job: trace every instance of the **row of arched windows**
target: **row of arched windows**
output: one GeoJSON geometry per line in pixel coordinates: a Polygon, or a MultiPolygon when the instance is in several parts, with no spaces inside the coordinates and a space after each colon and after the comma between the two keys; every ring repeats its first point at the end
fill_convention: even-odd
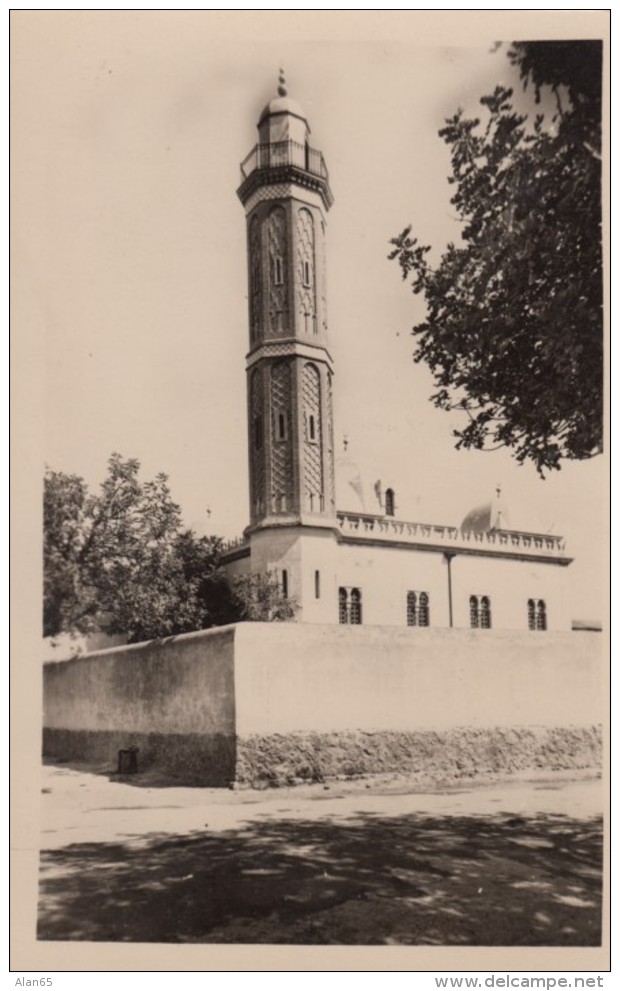
{"type": "MultiPolygon", "coordinates": [[[[488,629],[492,627],[491,602],[488,596],[471,595],[470,600],[470,627],[488,629]]],[[[546,602],[541,599],[527,599],[527,615],[528,629],[543,631],[547,630],[547,621],[546,602]]]]}
{"type": "MultiPolygon", "coordinates": [[[[362,625],[362,593],[359,587],[340,587],[338,591],[339,611],[339,624],[362,625]]],[[[430,613],[429,596],[427,592],[408,591],[406,598],[406,618],[408,626],[426,627],[430,626],[430,613]]],[[[489,596],[471,595],[469,600],[471,628],[490,629],[492,625],[491,601],[489,596]]],[[[528,599],[527,605],[528,629],[533,630],[547,630],[546,602],[541,599],[528,599]]],[[[284,598],[288,598],[288,571],[283,569],[281,576],[281,588],[284,598]]],[[[314,584],[315,598],[321,598],[320,582],[320,573],[317,569],[314,574],[314,584]]]]}

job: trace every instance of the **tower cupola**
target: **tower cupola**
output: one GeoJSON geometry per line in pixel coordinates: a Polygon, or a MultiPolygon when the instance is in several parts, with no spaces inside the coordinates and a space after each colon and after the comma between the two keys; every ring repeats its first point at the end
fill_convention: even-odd
{"type": "Polygon", "coordinates": [[[241,164],[241,183],[238,194],[244,206],[257,188],[267,183],[294,181],[321,194],[324,208],[329,209],[333,202],[326,165],[322,153],[310,145],[310,128],[304,112],[298,103],[289,96],[283,71],[280,70],[277,95],[268,102],[261,113],[258,124],[259,141],[241,164]]]}
{"type": "Polygon", "coordinates": [[[277,95],[265,107],[260,116],[258,127],[260,144],[276,144],[282,141],[294,141],[303,146],[308,142],[310,130],[305,114],[297,102],[288,95],[283,69],[280,71],[277,95]]]}

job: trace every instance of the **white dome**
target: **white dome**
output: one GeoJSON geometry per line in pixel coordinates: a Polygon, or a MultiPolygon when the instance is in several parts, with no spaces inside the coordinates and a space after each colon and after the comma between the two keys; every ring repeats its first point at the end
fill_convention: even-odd
{"type": "Polygon", "coordinates": [[[499,485],[492,500],[475,507],[466,515],[461,524],[460,529],[465,532],[480,534],[495,530],[503,530],[527,533],[542,533],[547,532],[548,528],[543,528],[537,513],[525,512],[517,505],[511,505],[510,511],[502,494],[499,485]]]}
{"type": "Polygon", "coordinates": [[[336,457],[335,466],[337,507],[338,511],[364,514],[368,512],[367,504],[366,489],[358,463],[346,452],[336,457]]]}
{"type": "Polygon", "coordinates": [[[300,118],[306,120],[305,113],[297,102],[288,96],[279,96],[270,100],[261,113],[259,120],[259,124],[268,116],[287,113],[300,118]]]}

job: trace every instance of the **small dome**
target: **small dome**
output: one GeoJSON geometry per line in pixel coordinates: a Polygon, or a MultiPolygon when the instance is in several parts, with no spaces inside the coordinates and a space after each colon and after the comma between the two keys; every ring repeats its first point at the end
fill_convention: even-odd
{"type": "Polygon", "coordinates": [[[463,520],[460,527],[461,531],[479,534],[487,533],[492,530],[511,530],[511,523],[509,514],[501,496],[501,491],[498,485],[494,499],[476,507],[467,514],[463,520]]]}
{"type": "Polygon", "coordinates": [[[276,115],[285,114],[289,114],[302,119],[307,124],[305,114],[297,102],[288,96],[284,70],[280,68],[278,80],[277,96],[270,100],[263,110],[259,119],[259,126],[266,117],[276,115]]]}
{"type": "MultiPolygon", "coordinates": [[[[490,502],[476,507],[469,512],[463,520],[460,527],[461,531],[482,534],[499,528],[495,522],[493,512],[493,504],[490,502]]],[[[504,523],[504,528],[509,528],[508,524],[504,523]]]]}
{"type": "Polygon", "coordinates": [[[336,457],[335,464],[337,507],[339,511],[363,514],[367,513],[365,487],[360,468],[356,461],[346,452],[336,457]]]}
{"type": "Polygon", "coordinates": [[[259,119],[259,124],[268,116],[287,113],[300,118],[306,121],[305,113],[297,102],[288,96],[277,96],[270,100],[264,108],[259,119]]]}

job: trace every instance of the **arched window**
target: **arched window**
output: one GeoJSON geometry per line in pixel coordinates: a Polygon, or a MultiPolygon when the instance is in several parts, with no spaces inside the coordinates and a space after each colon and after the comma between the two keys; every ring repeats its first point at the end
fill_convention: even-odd
{"type": "Polygon", "coordinates": [[[429,626],[430,615],[429,614],[429,597],[427,592],[408,591],[407,596],[406,605],[407,625],[423,627],[429,626]]]}
{"type": "Polygon", "coordinates": [[[427,592],[421,592],[419,597],[418,616],[418,625],[421,627],[425,627],[429,626],[429,598],[427,592]]]}
{"type": "Polygon", "coordinates": [[[417,601],[417,597],[415,592],[411,591],[407,593],[407,608],[406,612],[407,618],[407,626],[417,626],[417,613],[416,609],[417,601]]]}
{"type": "Polygon", "coordinates": [[[339,622],[343,624],[361,625],[362,621],[362,601],[361,590],[358,588],[351,588],[341,587],[339,590],[339,622]]]}
{"type": "Polygon", "coordinates": [[[286,569],[282,569],[282,594],[285,599],[288,598],[288,573],[286,569]]]}
{"type": "Polygon", "coordinates": [[[478,596],[472,595],[469,600],[470,622],[470,628],[478,628],[480,624],[479,609],[478,596]]]}
{"type": "Polygon", "coordinates": [[[491,629],[491,608],[490,599],[486,596],[482,596],[480,600],[480,627],[484,629],[491,629]]]}
{"type": "Polygon", "coordinates": [[[542,631],[547,630],[546,604],[543,600],[538,600],[536,616],[536,629],[542,631]]]}
{"type": "Polygon", "coordinates": [[[339,624],[347,624],[349,620],[348,607],[348,593],[346,589],[341,587],[339,590],[339,624]]]}
{"type": "Polygon", "coordinates": [[[472,595],[469,600],[470,616],[470,626],[473,628],[490,629],[492,624],[491,619],[491,602],[489,596],[482,596],[472,595]]]}
{"type": "Polygon", "coordinates": [[[393,488],[387,488],[385,494],[385,515],[390,516],[395,516],[395,497],[393,488]]]}
{"type": "Polygon", "coordinates": [[[354,625],[360,625],[362,622],[362,615],[361,592],[359,588],[352,588],[350,595],[350,623],[354,625]]]}
{"type": "Polygon", "coordinates": [[[536,608],[535,603],[533,599],[529,599],[527,603],[527,608],[528,630],[536,630],[536,608]]]}

